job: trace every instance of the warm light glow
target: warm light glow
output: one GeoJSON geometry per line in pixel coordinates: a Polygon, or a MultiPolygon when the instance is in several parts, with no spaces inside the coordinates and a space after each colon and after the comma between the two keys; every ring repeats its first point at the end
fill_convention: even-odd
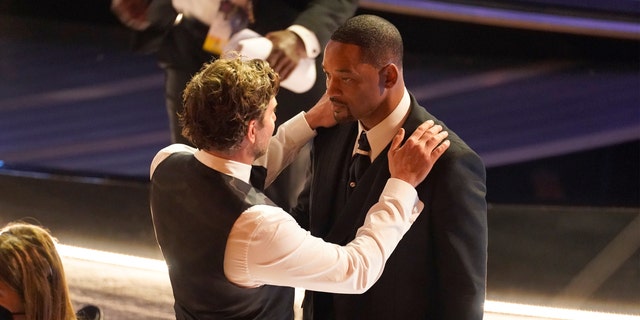
{"type": "Polygon", "coordinates": [[[640,320],[640,316],[618,314],[578,310],[572,309],[567,309],[538,306],[520,304],[494,301],[485,301],[485,312],[533,317],[537,317],[549,319],[570,320],[640,320]]]}
{"type": "Polygon", "coordinates": [[[165,261],[161,260],[145,258],[128,255],[83,248],[60,244],[56,245],[60,256],[71,258],[121,266],[156,271],[168,271],[165,261]]]}
{"type": "MultiPolygon", "coordinates": [[[[491,313],[509,315],[548,319],[569,320],[640,320],[640,316],[598,312],[570,309],[566,309],[511,303],[487,300],[485,303],[485,313],[491,313]]],[[[115,253],[83,248],[60,244],[57,244],[57,248],[61,256],[76,259],[102,263],[134,268],[153,271],[167,272],[167,267],[165,261],[115,253]]]]}

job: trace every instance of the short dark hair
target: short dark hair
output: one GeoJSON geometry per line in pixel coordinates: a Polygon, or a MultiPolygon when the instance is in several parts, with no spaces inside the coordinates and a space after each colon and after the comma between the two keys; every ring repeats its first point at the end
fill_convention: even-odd
{"type": "Polygon", "coordinates": [[[182,134],[198,148],[203,149],[212,149],[224,152],[238,148],[248,130],[248,125],[251,120],[257,120],[261,123],[270,100],[276,95],[279,89],[279,77],[266,61],[257,59],[246,60],[239,56],[227,58],[221,58],[206,64],[188,83],[183,93],[184,111],[178,116],[183,126],[182,134]]]}
{"type": "Polygon", "coordinates": [[[390,21],[375,15],[364,14],[355,16],[349,19],[332,34],[331,40],[343,43],[352,44],[362,48],[364,62],[371,64],[376,67],[382,67],[389,63],[393,63],[401,68],[403,56],[403,43],[401,35],[397,28],[390,21]]]}

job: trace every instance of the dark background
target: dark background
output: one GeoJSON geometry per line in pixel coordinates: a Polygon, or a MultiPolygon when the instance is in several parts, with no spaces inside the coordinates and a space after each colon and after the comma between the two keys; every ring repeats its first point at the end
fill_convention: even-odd
{"type": "MultiPolygon", "coordinates": [[[[421,17],[360,9],[360,13],[380,14],[396,24],[405,38],[406,50],[415,59],[419,60],[421,55],[461,57],[461,65],[452,68],[474,67],[487,61],[547,59],[573,59],[598,64],[614,64],[620,68],[628,68],[638,70],[640,50],[639,41],[498,27],[430,19],[421,17]]],[[[514,203],[612,206],[640,206],[640,141],[636,139],[598,148],[488,168],[488,200],[493,203],[514,203]]],[[[3,1],[0,5],[0,11],[12,15],[47,20],[65,21],[118,28],[123,34],[126,32],[109,10],[110,1],[83,1],[73,0],[47,1],[23,0],[19,1],[3,1]]],[[[591,16],[602,14],[618,19],[637,18],[640,13],[639,2],[630,0],[606,1],[514,1],[482,1],[483,5],[518,8],[531,11],[554,12],[560,8],[575,15],[591,16]]],[[[39,165],[8,162],[6,166],[33,168],[39,165]]],[[[15,30],[21,33],[46,33],[48,30],[15,30]]],[[[126,50],[128,44],[126,38],[116,45],[126,50]]],[[[79,174],[100,176],[101,172],[83,172],[79,170],[79,174]]],[[[479,1],[452,1],[473,4],[479,1]]],[[[41,166],[40,170],[56,170],[41,166]]],[[[640,122],[640,110],[636,120],[640,122]]],[[[94,34],[95,39],[103,34],[94,34]]],[[[454,119],[443,119],[451,123],[454,119]]],[[[635,88],[640,90],[640,82],[635,88]]]]}

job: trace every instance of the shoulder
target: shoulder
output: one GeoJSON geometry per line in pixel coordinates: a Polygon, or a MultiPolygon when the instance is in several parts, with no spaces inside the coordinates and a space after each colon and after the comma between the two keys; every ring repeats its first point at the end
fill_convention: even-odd
{"type": "Polygon", "coordinates": [[[182,144],[172,144],[160,150],[154,157],[151,163],[150,168],[150,175],[151,177],[160,163],[161,163],[174,153],[183,152],[193,154],[198,149],[182,144]]]}
{"type": "Polygon", "coordinates": [[[450,146],[434,166],[433,171],[430,175],[434,176],[447,173],[464,172],[470,171],[475,175],[481,176],[484,180],[485,170],[484,163],[481,158],[455,131],[450,128],[443,122],[428,112],[425,108],[421,106],[413,99],[411,109],[404,127],[407,132],[412,132],[422,123],[427,120],[432,120],[437,124],[443,126],[444,130],[448,131],[449,135],[447,139],[451,142],[450,146]]]}

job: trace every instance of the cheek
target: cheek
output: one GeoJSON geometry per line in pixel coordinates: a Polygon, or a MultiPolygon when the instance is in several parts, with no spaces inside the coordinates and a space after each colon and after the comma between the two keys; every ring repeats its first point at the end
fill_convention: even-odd
{"type": "Polygon", "coordinates": [[[365,111],[371,103],[373,98],[374,92],[366,90],[354,90],[350,97],[349,102],[350,108],[352,112],[365,111]]]}
{"type": "Polygon", "coordinates": [[[272,118],[272,119],[269,123],[270,130],[273,131],[275,127],[275,125],[276,119],[277,119],[275,115],[272,118]]]}
{"type": "Polygon", "coordinates": [[[7,289],[9,288],[0,289],[0,304],[13,312],[23,312],[24,310],[23,304],[17,292],[7,289]]]}

